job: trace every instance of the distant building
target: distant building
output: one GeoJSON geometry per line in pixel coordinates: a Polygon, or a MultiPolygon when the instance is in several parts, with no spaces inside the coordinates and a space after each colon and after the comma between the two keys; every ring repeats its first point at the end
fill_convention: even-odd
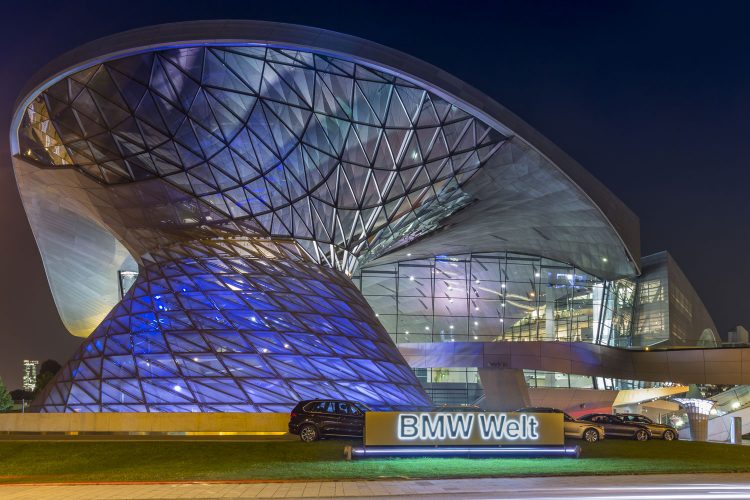
{"type": "Polygon", "coordinates": [[[746,346],[750,344],[750,336],[747,329],[740,325],[739,325],[732,331],[728,332],[727,342],[724,343],[725,346],[746,346]]]}
{"type": "Polygon", "coordinates": [[[38,370],[39,362],[38,360],[24,360],[23,385],[23,391],[34,391],[36,388],[36,382],[38,370]]]}

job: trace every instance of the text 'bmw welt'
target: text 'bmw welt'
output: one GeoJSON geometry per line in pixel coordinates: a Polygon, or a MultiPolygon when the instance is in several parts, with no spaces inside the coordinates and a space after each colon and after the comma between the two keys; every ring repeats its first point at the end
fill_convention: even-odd
{"type": "Polygon", "coordinates": [[[402,440],[468,440],[472,435],[475,425],[479,426],[479,436],[485,440],[536,440],[539,436],[538,432],[539,424],[537,419],[532,415],[523,415],[513,418],[504,413],[481,413],[477,414],[469,413],[415,413],[413,414],[400,414],[398,420],[398,437],[402,440]]]}

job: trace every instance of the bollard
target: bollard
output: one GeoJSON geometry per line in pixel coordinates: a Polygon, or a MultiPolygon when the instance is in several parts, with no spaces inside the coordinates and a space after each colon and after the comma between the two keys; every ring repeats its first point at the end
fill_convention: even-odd
{"type": "Polygon", "coordinates": [[[730,440],[732,444],[742,444],[742,417],[733,417],[731,429],[730,440]]]}

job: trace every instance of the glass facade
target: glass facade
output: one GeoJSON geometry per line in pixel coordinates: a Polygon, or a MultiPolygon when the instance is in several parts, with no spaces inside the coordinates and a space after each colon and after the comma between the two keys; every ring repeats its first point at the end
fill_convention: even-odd
{"type": "MultiPolygon", "coordinates": [[[[667,265],[652,266],[643,277],[635,279],[604,280],[568,264],[537,256],[505,252],[460,255],[446,255],[425,259],[406,259],[395,263],[366,267],[358,271],[353,278],[395,343],[531,341],[587,342],[622,348],[637,348],[662,344],[691,342],[697,346],[702,328],[688,336],[675,333],[676,319],[691,327],[683,318],[693,318],[695,308],[704,310],[695,297],[690,297],[667,278],[667,265]]],[[[482,392],[476,368],[432,367],[417,370],[418,377],[435,403],[473,403],[482,392]]],[[[661,383],[525,370],[527,384],[533,388],[629,389],[659,387],[661,383]]]]}
{"type": "MultiPolygon", "coordinates": [[[[419,368],[414,371],[434,404],[480,404],[483,398],[484,391],[476,368],[419,368]]],[[[525,380],[529,388],[620,390],[660,387],[670,384],[664,383],[620,379],[535,370],[523,370],[525,380]]]]}
{"type": "Polygon", "coordinates": [[[629,280],[605,281],[572,266],[541,257],[502,252],[467,255],[446,256],[368,267],[355,274],[354,280],[396,343],[416,342],[517,341],[541,340],[597,343],[616,346],[629,345],[635,284],[629,280]]]}
{"type": "Polygon", "coordinates": [[[637,310],[635,316],[635,332],[632,345],[637,346],[650,346],[668,341],[670,337],[669,298],[667,282],[667,272],[666,268],[656,273],[652,273],[648,278],[643,280],[639,283],[637,301],[637,310]]]}

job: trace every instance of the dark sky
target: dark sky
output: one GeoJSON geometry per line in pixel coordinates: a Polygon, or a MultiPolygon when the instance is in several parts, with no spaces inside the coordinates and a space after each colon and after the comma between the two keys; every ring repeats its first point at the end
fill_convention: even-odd
{"type": "Polygon", "coordinates": [[[18,92],[35,70],[65,51],[92,39],[139,26],[185,20],[229,18],[282,21],[336,30],[391,46],[437,65],[478,88],[513,111],[570,154],[621,198],[640,217],[643,255],[666,249],[672,253],[700,294],[723,336],[734,324],[750,325],[750,274],[748,222],[749,155],[747,135],[750,130],[750,4],[723,2],[512,2],[324,1],[162,1],[86,2],[58,1],[10,2],[3,5],[0,39],[0,239],[0,375],[13,389],[20,386],[22,358],[67,360],[77,342],[65,332],[57,315],[33,238],[21,207],[10,166],[7,139],[12,107],[18,92]]]}

